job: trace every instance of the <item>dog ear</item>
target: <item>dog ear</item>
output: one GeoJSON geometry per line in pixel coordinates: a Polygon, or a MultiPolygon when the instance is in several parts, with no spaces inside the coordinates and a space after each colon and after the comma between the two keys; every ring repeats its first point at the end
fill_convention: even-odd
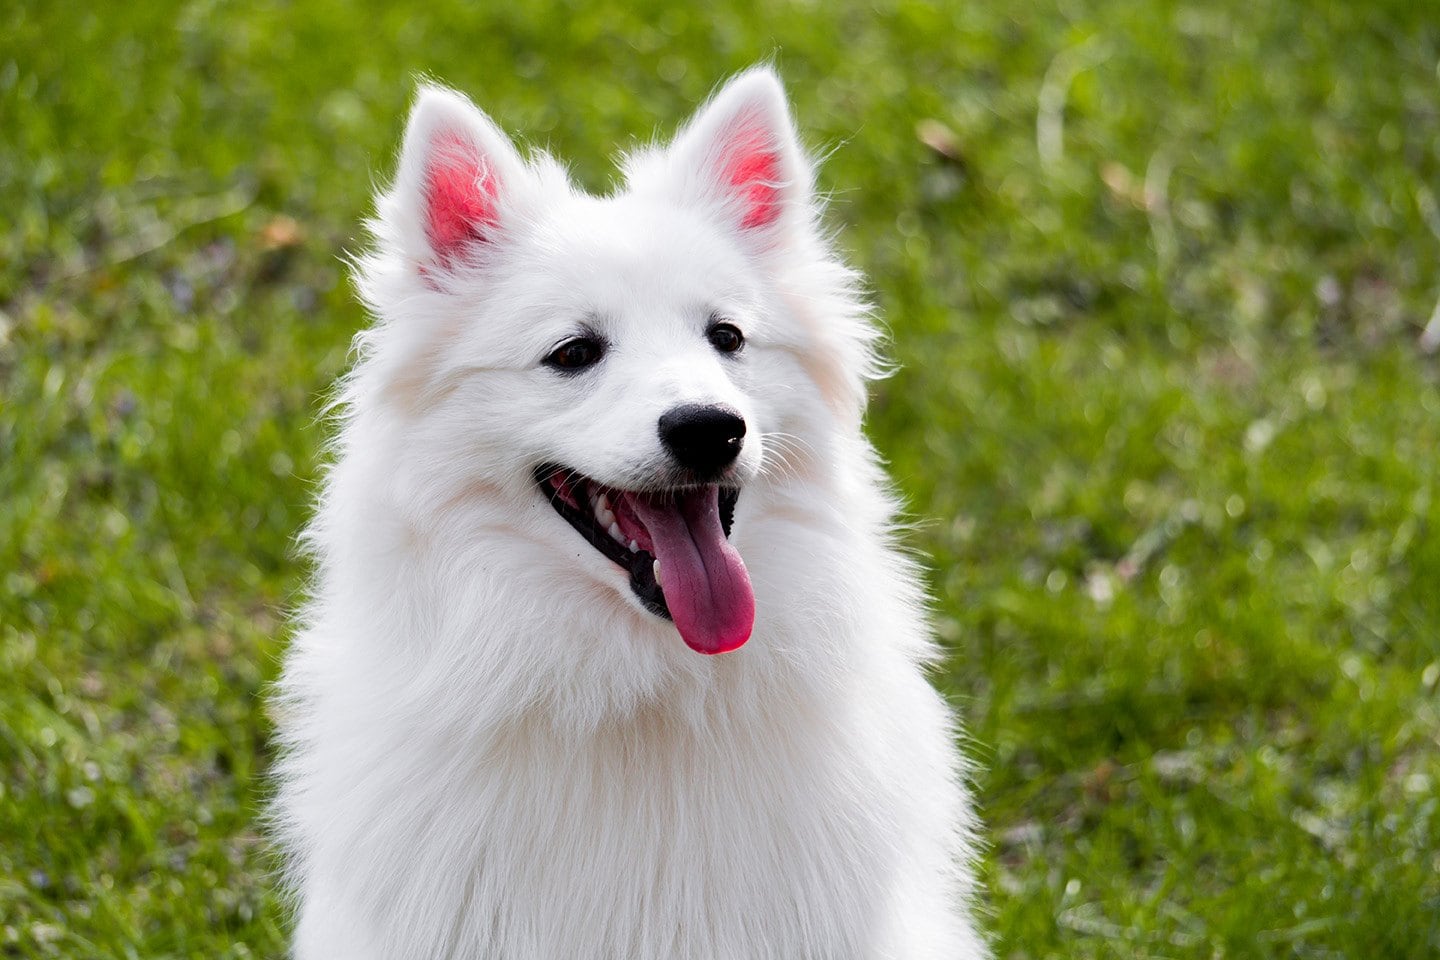
{"type": "Polygon", "coordinates": [[[770,67],[763,66],[750,69],[728,82],[683,128],[668,151],[684,200],[708,208],[725,223],[765,247],[775,242],[790,222],[809,216],[811,204],[811,171],[801,152],[781,81],[770,67]]]}
{"type": "Polygon", "coordinates": [[[422,274],[450,267],[483,251],[484,245],[495,243],[503,236],[507,209],[529,172],[510,140],[489,118],[461,94],[440,86],[421,87],[407,124],[396,181],[381,208],[381,218],[394,228],[406,251],[417,260],[422,274]]]}

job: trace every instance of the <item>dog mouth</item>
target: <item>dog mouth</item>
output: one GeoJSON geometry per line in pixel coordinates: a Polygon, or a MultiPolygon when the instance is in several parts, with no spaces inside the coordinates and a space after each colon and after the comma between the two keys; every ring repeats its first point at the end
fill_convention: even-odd
{"type": "Polygon", "coordinates": [[[629,574],[630,588],[648,611],[673,622],[685,643],[696,652],[715,655],[736,649],[750,638],[754,619],[754,599],[747,569],[729,539],[739,490],[713,484],[652,491],[633,491],[609,487],[564,467],[549,465],[536,469],[536,481],[549,503],[592,547],[629,574]]]}

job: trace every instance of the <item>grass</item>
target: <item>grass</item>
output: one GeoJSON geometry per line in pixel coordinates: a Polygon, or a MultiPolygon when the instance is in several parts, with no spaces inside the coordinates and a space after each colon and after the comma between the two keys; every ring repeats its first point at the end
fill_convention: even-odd
{"type": "Polygon", "coordinates": [[[999,957],[1432,957],[1440,955],[1440,469],[1440,373],[1419,343],[1440,292],[1440,28],[1423,4],[1055,0],[1046,3],[706,4],[699,13],[669,3],[372,5],[271,3],[9,4],[0,9],[0,929],[0,957],[278,957],[285,923],[256,824],[270,750],[260,697],[285,640],[282,614],[302,579],[289,540],[306,515],[322,436],[312,419],[361,319],[336,254],[354,242],[372,184],[387,173],[415,74],[430,73],[471,92],[504,125],[571,157],[583,183],[605,187],[608,146],[668,130],[726,73],[773,55],[787,78],[812,145],[831,154],[822,177],[851,257],[871,275],[903,371],[877,388],[870,425],[920,521],[914,542],[931,555],[948,660],[939,680],[967,716],[990,847],[984,870],[999,957]]]}

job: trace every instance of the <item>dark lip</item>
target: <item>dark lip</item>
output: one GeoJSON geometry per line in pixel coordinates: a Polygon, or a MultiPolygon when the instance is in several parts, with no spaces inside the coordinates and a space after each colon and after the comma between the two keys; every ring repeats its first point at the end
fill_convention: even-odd
{"type": "MultiPolygon", "coordinates": [[[[647,610],[664,619],[672,619],[662,588],[653,575],[654,554],[642,549],[633,553],[603,530],[590,512],[570,505],[548,481],[556,472],[563,472],[569,479],[593,485],[607,491],[633,492],[605,485],[569,468],[553,464],[542,464],[535,469],[534,477],[542,495],[562,518],[566,520],[591,546],[629,574],[631,589],[647,610]]],[[[723,531],[728,538],[731,533],[735,508],[739,495],[739,488],[720,486],[718,490],[719,508],[723,531]]],[[[666,491],[645,491],[651,495],[666,491]]]]}

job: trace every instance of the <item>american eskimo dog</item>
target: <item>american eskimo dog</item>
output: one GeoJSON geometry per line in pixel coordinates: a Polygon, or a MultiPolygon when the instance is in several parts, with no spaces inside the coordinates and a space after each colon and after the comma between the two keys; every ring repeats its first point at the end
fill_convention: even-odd
{"type": "Polygon", "coordinates": [[[923,674],[934,654],[917,567],[895,543],[893,498],[860,427],[876,335],[855,274],[838,259],[820,225],[811,164],[799,148],[783,90],[772,70],[759,67],[729,82],[669,144],[626,156],[623,188],[600,198],[577,190],[553,158],[522,155],[486,116],[455,92],[427,85],[413,106],[394,183],[378,197],[372,249],[356,259],[357,286],[375,318],[339,391],[340,431],[316,516],[304,538],[317,562],[313,589],[284,666],[278,709],[285,748],[274,815],[299,916],[293,949],[299,960],[662,960],[974,959],[987,953],[970,920],[971,815],[951,715],[923,674]]]}

